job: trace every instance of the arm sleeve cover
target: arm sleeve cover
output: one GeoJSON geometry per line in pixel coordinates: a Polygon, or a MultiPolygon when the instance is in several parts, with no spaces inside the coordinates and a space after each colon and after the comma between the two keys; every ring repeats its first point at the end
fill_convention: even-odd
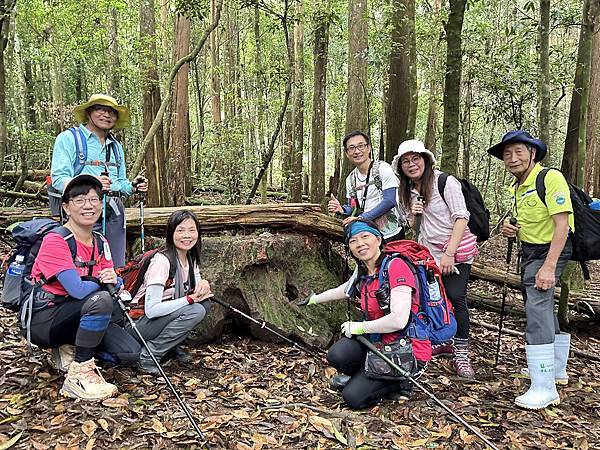
{"type": "Polygon", "coordinates": [[[315,303],[326,303],[331,301],[343,299],[347,298],[346,291],[346,287],[348,283],[347,281],[341,285],[335,288],[325,291],[320,294],[315,295],[315,303]]]}
{"type": "Polygon", "coordinates": [[[394,207],[396,206],[396,188],[389,188],[382,191],[383,199],[375,207],[367,212],[363,212],[360,217],[370,220],[374,220],[390,211],[394,207]]]}
{"type": "Polygon", "coordinates": [[[146,290],[144,308],[145,314],[149,319],[165,316],[189,304],[185,297],[166,301],[162,302],[162,298],[164,290],[164,286],[160,284],[153,284],[149,286],[148,285],[146,290]]]}
{"type": "Polygon", "coordinates": [[[405,285],[401,285],[394,288],[390,291],[390,313],[378,319],[364,322],[364,328],[367,333],[389,333],[396,332],[403,329],[408,322],[410,314],[411,308],[412,288],[405,285]]]}
{"type": "Polygon", "coordinates": [[[76,269],[68,269],[57,274],[57,278],[58,280],[67,292],[69,296],[79,300],[83,299],[94,292],[100,289],[100,286],[96,283],[92,281],[83,281],[76,269]]]}

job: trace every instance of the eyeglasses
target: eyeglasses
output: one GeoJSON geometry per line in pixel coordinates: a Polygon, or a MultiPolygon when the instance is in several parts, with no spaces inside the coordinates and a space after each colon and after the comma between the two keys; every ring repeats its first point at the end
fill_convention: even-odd
{"type": "Polygon", "coordinates": [[[118,117],[118,115],[117,111],[110,107],[100,105],[96,105],[91,108],[91,110],[95,112],[99,112],[112,117],[118,117]]]}
{"type": "Polygon", "coordinates": [[[369,145],[366,143],[361,143],[359,144],[346,147],[346,151],[348,152],[352,152],[356,150],[362,151],[369,145]]]}
{"type": "Polygon", "coordinates": [[[401,165],[407,167],[413,164],[417,165],[418,163],[422,161],[423,158],[420,156],[416,155],[410,158],[406,158],[401,160],[401,165]]]}
{"type": "Polygon", "coordinates": [[[100,203],[100,199],[98,196],[88,197],[79,196],[68,200],[71,201],[75,206],[79,207],[83,207],[87,201],[88,202],[89,202],[91,206],[98,206],[100,203]]]}

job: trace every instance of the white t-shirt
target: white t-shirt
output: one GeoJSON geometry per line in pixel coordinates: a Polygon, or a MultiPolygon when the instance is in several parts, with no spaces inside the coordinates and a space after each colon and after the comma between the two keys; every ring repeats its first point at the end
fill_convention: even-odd
{"type": "MultiPolygon", "coordinates": [[[[390,188],[398,188],[399,184],[397,178],[389,164],[383,161],[374,161],[374,165],[379,164],[378,176],[381,180],[381,191],[374,181],[373,170],[370,177],[365,202],[364,195],[366,184],[367,174],[361,174],[357,168],[353,169],[346,179],[346,190],[348,198],[356,197],[360,207],[364,205],[363,212],[367,212],[371,210],[383,200],[383,191],[390,188]],[[353,185],[356,186],[356,193],[353,189],[353,185]]],[[[386,238],[393,236],[398,232],[401,214],[396,201],[396,206],[383,215],[376,219],[375,222],[386,238]]]]}

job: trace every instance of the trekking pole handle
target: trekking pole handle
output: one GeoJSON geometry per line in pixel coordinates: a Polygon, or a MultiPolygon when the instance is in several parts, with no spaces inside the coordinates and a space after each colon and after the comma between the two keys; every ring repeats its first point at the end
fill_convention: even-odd
{"type": "Polygon", "coordinates": [[[139,175],[132,181],[132,185],[136,191],[137,195],[139,196],[140,202],[144,202],[146,197],[146,192],[137,190],[138,185],[147,182],[146,178],[140,175],[139,175]]]}
{"type": "MultiPolygon", "coordinates": [[[[512,253],[514,245],[516,242],[516,237],[509,237],[508,240],[507,256],[506,261],[506,265],[510,264],[512,257],[512,253]]],[[[509,223],[514,226],[517,226],[518,223],[516,218],[512,216],[509,220],[509,223]]]]}

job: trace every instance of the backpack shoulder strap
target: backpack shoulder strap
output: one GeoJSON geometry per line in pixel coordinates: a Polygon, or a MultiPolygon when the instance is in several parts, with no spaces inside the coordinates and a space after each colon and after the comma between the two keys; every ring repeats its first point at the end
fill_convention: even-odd
{"type": "Polygon", "coordinates": [[[64,239],[68,246],[71,253],[72,260],[75,260],[77,255],[77,248],[74,236],[72,232],[67,228],[63,226],[59,226],[50,231],[57,234],[58,234],[64,239]]]}
{"type": "Polygon", "coordinates": [[[72,134],[74,138],[75,142],[76,152],[76,157],[74,167],[74,176],[79,175],[82,171],[84,166],[87,159],[87,142],[83,133],[78,127],[72,127],[68,129],[72,134]]]}
{"type": "Polygon", "coordinates": [[[443,172],[439,175],[438,182],[438,190],[440,194],[440,195],[446,204],[447,204],[445,197],[445,189],[448,177],[448,173],[443,172]]]}
{"type": "Polygon", "coordinates": [[[373,164],[372,171],[373,182],[379,191],[382,191],[382,180],[380,174],[380,165],[381,161],[379,160],[375,160],[373,164]]]}
{"type": "Polygon", "coordinates": [[[114,156],[117,167],[120,166],[121,161],[120,154],[118,150],[117,140],[113,134],[109,132],[109,136],[111,140],[111,146],[112,152],[114,156]]]}
{"type": "Polygon", "coordinates": [[[536,190],[539,197],[544,205],[546,205],[545,196],[546,191],[545,184],[545,179],[546,175],[550,169],[551,168],[546,168],[541,171],[540,171],[536,177],[536,190]]]}

